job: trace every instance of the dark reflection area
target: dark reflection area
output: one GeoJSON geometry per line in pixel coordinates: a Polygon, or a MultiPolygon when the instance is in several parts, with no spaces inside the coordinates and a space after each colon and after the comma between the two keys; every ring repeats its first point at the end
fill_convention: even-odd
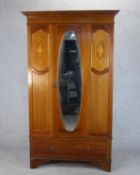
{"type": "Polygon", "coordinates": [[[81,72],[80,65],[81,67],[80,60],[79,51],[77,43],[76,36],[74,32],[66,32],[64,36],[61,47],[60,54],[59,73],[59,86],[60,100],[61,106],[62,118],[64,123],[65,129],[69,131],[73,131],[75,129],[76,123],[77,122],[80,110],[81,94],[81,72]]]}

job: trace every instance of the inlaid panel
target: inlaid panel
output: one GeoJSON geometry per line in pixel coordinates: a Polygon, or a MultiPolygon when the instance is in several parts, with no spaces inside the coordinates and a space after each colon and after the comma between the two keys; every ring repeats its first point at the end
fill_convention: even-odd
{"type": "Polygon", "coordinates": [[[31,60],[33,68],[38,71],[45,71],[45,68],[46,70],[48,66],[49,54],[49,35],[47,31],[42,29],[39,29],[33,33],[32,34],[32,60],[31,60]]]}
{"type": "Polygon", "coordinates": [[[96,30],[96,31],[92,33],[92,39],[91,56],[91,64],[92,68],[99,71],[103,71],[105,69],[109,67],[109,63],[110,57],[109,52],[110,54],[110,37],[109,33],[103,30],[103,29],[100,29],[96,30]]]}

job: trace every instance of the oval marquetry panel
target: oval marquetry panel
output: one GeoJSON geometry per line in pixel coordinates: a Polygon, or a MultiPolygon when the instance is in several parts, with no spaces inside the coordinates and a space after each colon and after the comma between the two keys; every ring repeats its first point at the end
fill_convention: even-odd
{"type": "Polygon", "coordinates": [[[92,46],[91,50],[92,52],[91,63],[91,67],[95,69],[96,70],[101,71],[109,67],[110,51],[110,37],[109,33],[101,29],[97,30],[92,34],[92,46]]]}
{"type": "Polygon", "coordinates": [[[35,70],[42,71],[46,70],[47,66],[48,68],[49,52],[49,36],[47,32],[41,29],[38,30],[32,34],[32,65],[34,69],[35,67],[35,70]]]}
{"type": "Polygon", "coordinates": [[[98,58],[98,59],[102,60],[104,58],[105,54],[105,42],[102,40],[100,40],[97,45],[96,50],[96,54],[98,58]]]}

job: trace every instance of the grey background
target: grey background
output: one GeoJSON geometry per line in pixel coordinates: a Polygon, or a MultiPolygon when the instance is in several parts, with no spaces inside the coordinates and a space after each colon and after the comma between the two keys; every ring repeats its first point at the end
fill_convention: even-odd
{"type": "MultiPolygon", "coordinates": [[[[118,168],[122,167],[125,161],[124,154],[125,152],[132,155],[136,155],[133,157],[140,157],[140,75],[140,9],[140,1],[138,0],[94,0],[18,0],[0,0],[0,151],[2,163],[1,166],[6,165],[9,159],[14,165],[15,161],[22,169],[22,162],[24,167],[28,168],[28,118],[27,73],[27,47],[26,18],[21,13],[21,11],[28,10],[77,10],[89,9],[93,10],[102,9],[119,9],[120,13],[116,16],[115,25],[114,61],[114,80],[113,125],[113,154],[115,161],[120,154],[119,162],[122,159],[122,165],[118,164],[118,168]],[[19,151],[14,153],[14,149],[19,151]],[[8,153],[6,157],[4,153],[8,153]],[[19,154],[19,157],[14,157],[19,154]]],[[[2,171],[5,174],[11,171],[9,168],[2,171]]],[[[11,169],[16,172],[16,168],[11,167],[11,169]]],[[[133,167],[130,171],[134,172],[133,167]]],[[[139,161],[140,164],[140,159],[134,161],[139,161]]],[[[61,172],[62,175],[65,172],[61,172]]]]}

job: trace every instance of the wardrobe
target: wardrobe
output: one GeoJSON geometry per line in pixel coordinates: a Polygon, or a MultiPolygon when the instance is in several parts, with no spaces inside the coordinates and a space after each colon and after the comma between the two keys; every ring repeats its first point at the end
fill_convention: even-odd
{"type": "Polygon", "coordinates": [[[113,46],[114,24],[114,18],[118,11],[116,10],[108,10],[104,11],[28,11],[22,12],[27,18],[28,42],[28,79],[29,101],[29,125],[30,155],[30,168],[37,168],[40,164],[55,160],[61,161],[87,161],[107,171],[111,171],[111,156],[112,134],[112,103],[113,81],[113,46]]]}

